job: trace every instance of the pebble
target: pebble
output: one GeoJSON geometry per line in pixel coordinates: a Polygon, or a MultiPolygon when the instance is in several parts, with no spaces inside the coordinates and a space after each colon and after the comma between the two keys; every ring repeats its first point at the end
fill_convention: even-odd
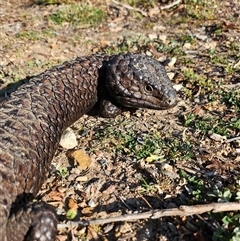
{"type": "Polygon", "coordinates": [[[170,62],[168,62],[168,66],[173,67],[175,64],[177,60],[177,59],[178,58],[175,57],[171,58],[170,62]]]}
{"type": "Polygon", "coordinates": [[[177,84],[173,85],[173,87],[176,91],[180,91],[183,87],[183,85],[181,84],[177,84]]]}
{"type": "Polygon", "coordinates": [[[166,29],[166,27],[162,25],[155,25],[157,26],[153,26],[153,31],[165,31],[166,29]]]}
{"type": "Polygon", "coordinates": [[[206,41],[208,37],[207,35],[197,34],[195,34],[196,38],[203,41],[206,41]]]}
{"type": "Polygon", "coordinates": [[[88,202],[88,206],[93,208],[97,205],[96,204],[91,198],[88,202]]]}
{"type": "Polygon", "coordinates": [[[192,47],[193,46],[189,43],[185,43],[183,46],[184,49],[191,49],[192,47]]]}
{"type": "Polygon", "coordinates": [[[106,233],[107,233],[113,229],[114,225],[112,224],[107,224],[107,225],[103,227],[103,232],[106,233]]]}
{"type": "Polygon", "coordinates": [[[159,38],[165,45],[167,41],[167,35],[161,34],[160,36],[159,34],[159,38]]]}
{"type": "Polygon", "coordinates": [[[62,135],[61,138],[59,145],[68,150],[71,149],[72,149],[78,145],[78,143],[75,135],[73,131],[69,128],[67,128],[62,135]]]}
{"type": "Polygon", "coordinates": [[[174,78],[175,74],[176,73],[170,72],[167,73],[167,74],[170,80],[172,80],[174,78]]]}
{"type": "Polygon", "coordinates": [[[202,46],[206,49],[215,49],[217,45],[217,42],[216,41],[210,41],[212,42],[207,42],[202,46]]]}
{"type": "Polygon", "coordinates": [[[158,38],[158,35],[156,34],[149,34],[148,36],[150,40],[154,40],[158,38]]]}
{"type": "Polygon", "coordinates": [[[216,133],[209,132],[208,135],[209,133],[209,138],[211,138],[211,139],[216,141],[219,142],[227,139],[226,136],[223,136],[216,133]]]}
{"type": "Polygon", "coordinates": [[[128,232],[132,232],[131,226],[127,223],[123,223],[125,224],[119,225],[115,228],[115,232],[120,234],[121,232],[123,234],[128,232]]]}

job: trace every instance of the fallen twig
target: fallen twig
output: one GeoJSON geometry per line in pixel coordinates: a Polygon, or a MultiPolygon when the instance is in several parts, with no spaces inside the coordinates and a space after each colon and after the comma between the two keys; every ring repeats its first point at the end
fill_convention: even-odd
{"type": "Polygon", "coordinates": [[[228,141],[228,143],[233,141],[240,140],[240,136],[232,138],[226,140],[227,143],[228,141]]]}
{"type": "Polygon", "coordinates": [[[223,85],[224,88],[233,89],[240,87],[240,83],[234,83],[236,84],[231,84],[223,85]]]}
{"type": "Polygon", "coordinates": [[[143,16],[147,16],[147,12],[144,11],[138,8],[133,7],[127,4],[121,3],[117,1],[113,0],[112,1],[112,3],[123,8],[125,8],[129,10],[133,10],[137,12],[140,12],[143,16]]]}
{"type": "Polygon", "coordinates": [[[167,5],[163,6],[160,7],[161,10],[172,8],[174,6],[179,4],[180,2],[181,4],[181,0],[177,0],[167,5]]]}
{"type": "Polygon", "coordinates": [[[57,224],[59,229],[64,228],[84,226],[109,223],[123,221],[130,221],[144,219],[156,219],[161,217],[174,216],[187,216],[205,213],[206,212],[215,212],[213,213],[228,211],[235,211],[240,210],[240,203],[234,202],[230,202],[228,203],[214,203],[199,205],[191,206],[187,206],[183,205],[178,208],[164,209],[157,209],[150,211],[142,213],[122,215],[119,216],[102,219],[89,220],[89,221],[85,220],[76,222],[69,221],[68,223],[57,224]]]}

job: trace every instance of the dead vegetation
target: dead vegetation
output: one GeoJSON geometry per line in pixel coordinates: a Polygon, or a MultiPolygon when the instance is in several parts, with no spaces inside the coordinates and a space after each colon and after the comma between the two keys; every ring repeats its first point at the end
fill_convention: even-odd
{"type": "Polygon", "coordinates": [[[88,223],[96,219],[106,220],[110,217],[111,223],[93,223],[87,226],[59,228],[58,240],[204,240],[240,240],[239,210],[218,213],[210,212],[188,216],[184,215],[157,218],[153,220],[148,216],[129,221],[114,221],[115,216],[127,215],[129,217],[159,210],[171,209],[178,210],[180,206],[194,207],[215,203],[216,207],[221,203],[238,202],[240,195],[240,138],[240,104],[239,19],[240,5],[239,1],[208,1],[204,0],[160,1],[129,0],[115,1],[40,0],[34,1],[21,0],[17,1],[8,0],[0,2],[0,54],[0,82],[3,96],[8,84],[39,73],[53,65],[84,55],[95,53],[112,54],[123,52],[141,52],[152,56],[164,64],[178,92],[179,103],[176,107],[167,111],[138,110],[134,112],[127,111],[115,119],[104,119],[93,114],[85,116],[72,126],[78,142],[77,150],[81,150],[79,159],[69,160],[65,149],[60,147],[53,162],[51,173],[38,197],[55,206],[62,226],[69,220],[88,223]],[[82,156],[86,161],[83,165],[82,156]]]}

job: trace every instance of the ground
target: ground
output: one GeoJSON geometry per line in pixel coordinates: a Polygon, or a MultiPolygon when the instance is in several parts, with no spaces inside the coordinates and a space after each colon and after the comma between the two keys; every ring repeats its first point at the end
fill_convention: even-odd
{"type": "Polygon", "coordinates": [[[71,152],[62,147],[59,148],[52,163],[51,172],[37,198],[46,201],[56,207],[61,225],[71,219],[75,221],[84,220],[104,219],[101,223],[75,228],[59,226],[58,240],[187,240],[240,240],[239,211],[226,212],[164,217],[155,219],[148,218],[105,223],[106,218],[129,214],[136,214],[152,210],[176,208],[182,205],[192,206],[202,204],[239,201],[240,195],[240,113],[240,62],[239,45],[240,37],[239,18],[240,4],[239,0],[223,1],[189,0],[177,1],[171,6],[172,2],[151,0],[101,1],[96,0],[82,1],[40,0],[36,1],[18,0],[0,1],[0,56],[0,70],[1,99],[5,98],[6,90],[12,91],[9,85],[29,76],[38,74],[54,65],[86,55],[95,54],[114,54],[124,52],[140,52],[152,56],[164,65],[178,93],[178,105],[170,110],[159,111],[139,109],[135,111],[127,110],[115,119],[104,119],[92,113],[85,115],[70,128],[77,138],[76,152],[71,152]]]}

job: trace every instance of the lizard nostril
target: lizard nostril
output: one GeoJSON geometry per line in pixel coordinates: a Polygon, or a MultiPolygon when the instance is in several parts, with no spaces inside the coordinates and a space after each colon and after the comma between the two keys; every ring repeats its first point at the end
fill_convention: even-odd
{"type": "Polygon", "coordinates": [[[169,99],[168,102],[168,104],[170,104],[174,103],[174,100],[173,99],[169,99]]]}
{"type": "Polygon", "coordinates": [[[168,94],[168,99],[167,97],[166,103],[170,106],[175,106],[177,104],[176,97],[176,92],[174,91],[170,91],[168,94]]]}

